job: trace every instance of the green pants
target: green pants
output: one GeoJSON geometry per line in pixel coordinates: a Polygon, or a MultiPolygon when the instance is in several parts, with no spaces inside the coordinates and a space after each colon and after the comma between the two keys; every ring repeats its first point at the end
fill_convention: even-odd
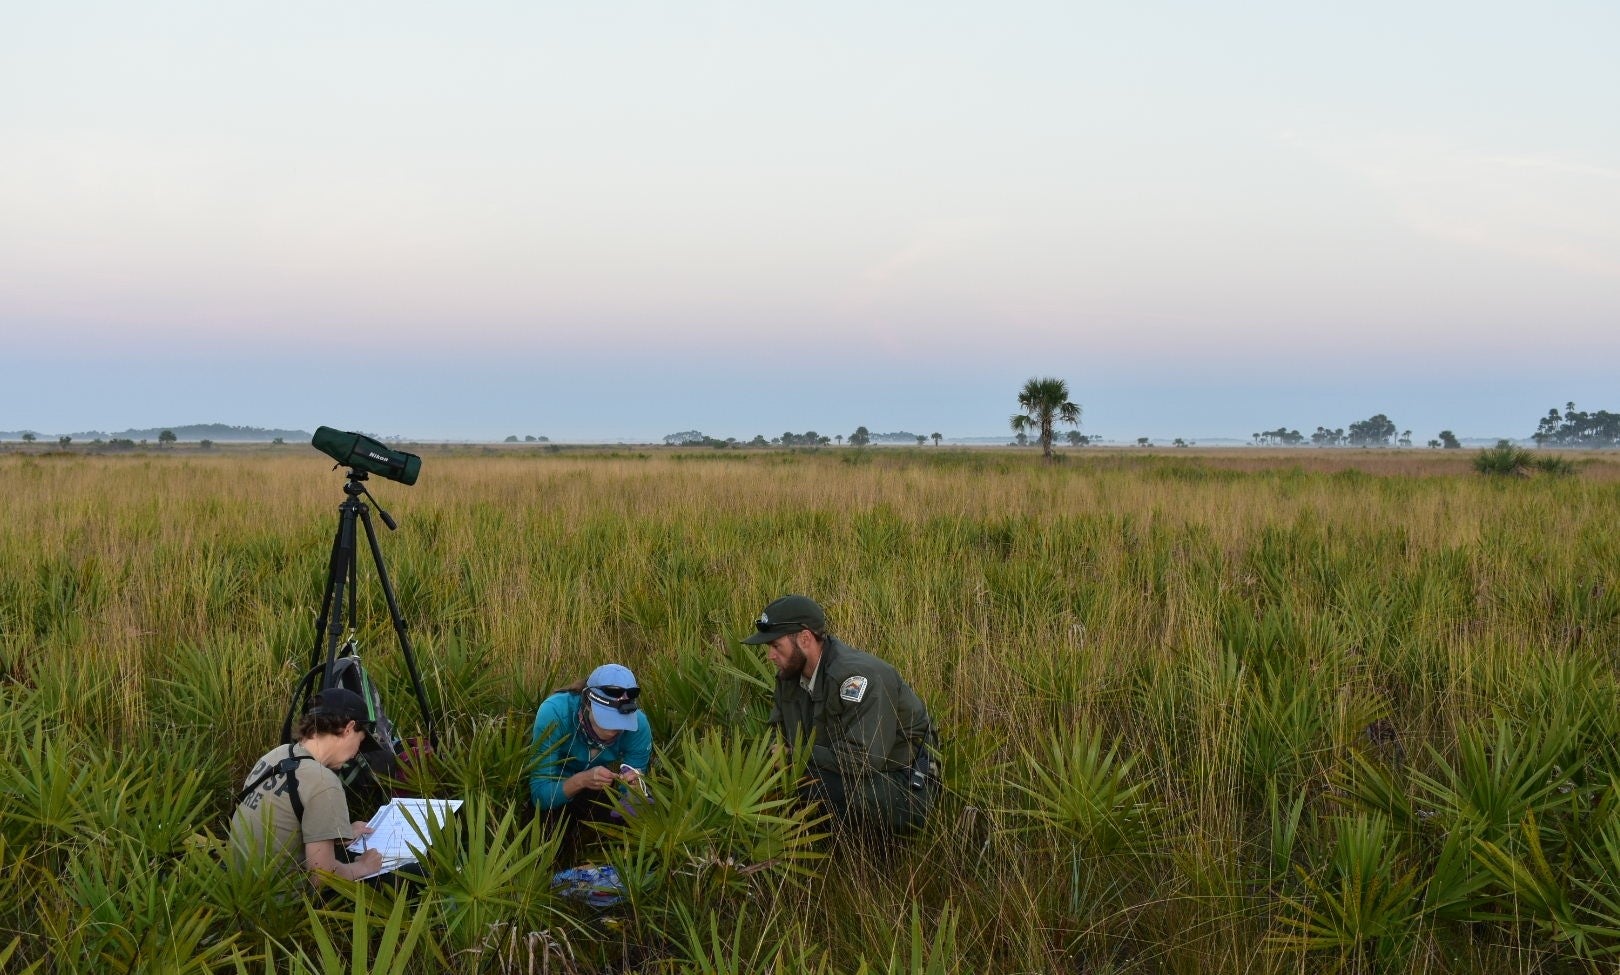
{"type": "Polygon", "coordinates": [[[808,771],[815,779],[802,792],[804,799],[820,803],[840,822],[864,831],[902,836],[909,836],[921,830],[934,802],[938,786],[932,779],[926,781],[921,789],[913,789],[910,769],[884,773],[872,773],[846,778],[834,772],[812,766],[808,771]]]}

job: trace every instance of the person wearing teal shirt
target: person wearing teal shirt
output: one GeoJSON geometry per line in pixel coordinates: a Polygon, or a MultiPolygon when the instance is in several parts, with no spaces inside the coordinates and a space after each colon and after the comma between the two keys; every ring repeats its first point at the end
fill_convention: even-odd
{"type": "Polygon", "coordinates": [[[633,672],[620,664],[605,664],[595,669],[587,679],[549,695],[539,707],[530,738],[539,762],[530,779],[530,795],[539,816],[566,821],[571,828],[577,821],[606,819],[611,813],[610,789],[646,789],[640,780],[651,758],[652,734],[648,720],[640,708],[640,689],[633,672]]]}

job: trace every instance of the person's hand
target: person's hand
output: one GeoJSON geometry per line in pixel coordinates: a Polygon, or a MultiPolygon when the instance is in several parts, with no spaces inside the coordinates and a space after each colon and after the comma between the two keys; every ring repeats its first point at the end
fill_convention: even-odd
{"type": "Polygon", "coordinates": [[[578,787],[576,791],[585,789],[602,790],[608,788],[618,780],[618,775],[612,770],[604,766],[597,766],[578,773],[571,777],[578,787]]]}
{"type": "Polygon", "coordinates": [[[383,858],[381,852],[374,848],[367,850],[352,862],[359,870],[356,877],[363,877],[375,873],[383,867],[383,858]]]}
{"type": "Polygon", "coordinates": [[[351,825],[355,839],[363,838],[372,835],[375,831],[373,827],[362,821],[354,821],[351,825]]]}

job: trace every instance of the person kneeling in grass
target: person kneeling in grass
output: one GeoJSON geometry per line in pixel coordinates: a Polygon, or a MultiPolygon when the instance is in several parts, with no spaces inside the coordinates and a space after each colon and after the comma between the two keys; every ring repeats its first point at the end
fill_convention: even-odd
{"type": "Polygon", "coordinates": [[[353,759],[362,749],[377,747],[370,739],[371,727],[367,709],[360,696],[344,688],[330,688],[315,694],[296,728],[296,743],[277,746],[259,759],[245,782],[228,830],[232,864],[239,867],[265,856],[284,856],[309,872],[313,884],[321,885],[324,873],[355,881],[378,871],[383,866],[380,852],[372,848],[351,861],[346,846],[356,838],[370,834],[371,828],[363,822],[350,822],[344,786],[334,771],[353,759]]]}
{"type": "Polygon", "coordinates": [[[808,783],[801,791],[801,798],[820,805],[839,822],[853,826],[856,834],[885,841],[913,835],[922,829],[941,789],[937,755],[937,733],[926,706],[893,666],[830,635],[822,606],[804,595],[785,595],[767,605],[742,643],[765,647],[765,656],[778,671],[769,723],[778,727],[784,747],[809,744],[808,783]]]}
{"type": "Polygon", "coordinates": [[[633,672],[620,664],[605,664],[596,668],[586,679],[547,696],[538,709],[531,736],[536,764],[530,780],[530,795],[537,814],[544,822],[565,824],[565,846],[576,853],[582,836],[578,828],[580,822],[608,820],[615,811],[610,795],[633,787],[646,794],[641,778],[651,758],[652,731],[639,703],[640,689],[633,672]]]}

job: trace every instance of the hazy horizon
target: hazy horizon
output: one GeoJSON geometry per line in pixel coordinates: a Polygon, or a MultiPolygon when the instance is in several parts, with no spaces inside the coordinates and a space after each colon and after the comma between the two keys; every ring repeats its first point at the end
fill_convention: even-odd
{"type": "Polygon", "coordinates": [[[70,1],[0,13],[0,330],[9,371],[0,393],[0,428],[69,431],[206,423],[312,429],[321,424],[421,439],[650,440],[691,428],[722,437],[906,429],[955,437],[1005,436],[1019,386],[1031,376],[1061,376],[1085,411],[1083,431],[1116,440],[1246,438],[1256,430],[1344,426],[1382,412],[1421,444],[1446,428],[1465,438],[1527,437],[1549,408],[1620,409],[1613,372],[1620,331],[1620,8],[1588,3],[1355,6],[1019,3],[883,7],[836,2],[806,9],[723,2],[557,9],[518,3],[225,6],[183,0],[154,7],[70,1]]]}

